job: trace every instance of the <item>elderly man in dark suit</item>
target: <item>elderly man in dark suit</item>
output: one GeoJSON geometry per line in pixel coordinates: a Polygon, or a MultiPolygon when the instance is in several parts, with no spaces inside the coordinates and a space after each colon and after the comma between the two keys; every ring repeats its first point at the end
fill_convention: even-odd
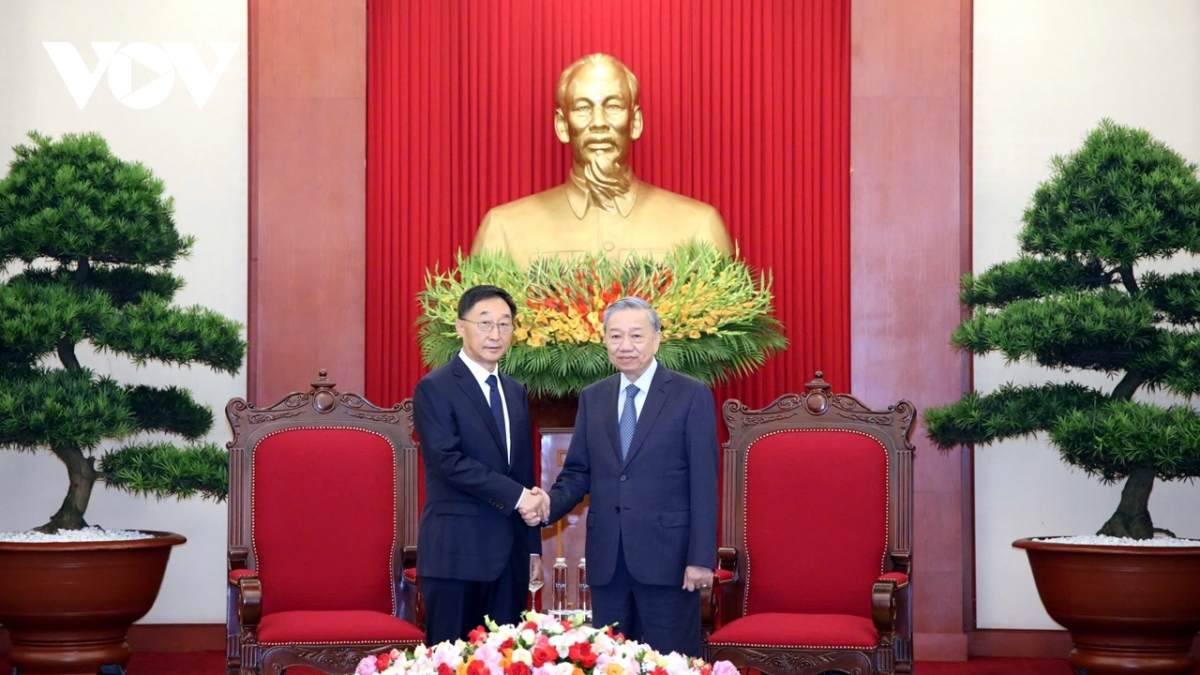
{"type": "Polygon", "coordinates": [[[699,589],[711,583],[716,553],[718,506],[718,446],[714,400],[708,386],[690,377],[668,370],[654,359],[662,336],[658,314],[645,300],[630,297],[613,302],[604,314],[605,339],[609,357],[619,373],[583,389],[573,434],[562,472],[537,512],[528,514],[525,521],[535,523],[539,515],[549,522],[561,518],[590,493],[591,499],[587,522],[586,554],[595,625],[619,624],[617,630],[660,651],[700,656],[701,649],[699,589]]]}
{"type": "Polygon", "coordinates": [[[516,307],[509,293],[495,286],[477,286],[467,290],[459,300],[456,329],[463,342],[462,351],[447,364],[429,373],[418,383],[414,395],[414,419],[424,463],[425,501],[418,533],[418,575],[425,602],[428,644],[463,638],[487,616],[501,623],[516,623],[525,606],[530,578],[542,576],[540,531],[525,524],[519,511],[535,509],[544,493],[534,486],[532,438],[526,391],[522,385],[496,368],[511,343],[516,307]]]}

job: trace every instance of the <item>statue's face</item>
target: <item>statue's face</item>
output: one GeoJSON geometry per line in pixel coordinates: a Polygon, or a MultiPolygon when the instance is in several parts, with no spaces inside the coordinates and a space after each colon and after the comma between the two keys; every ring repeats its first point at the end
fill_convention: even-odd
{"type": "Polygon", "coordinates": [[[611,164],[626,162],[633,141],[640,137],[642,124],[640,109],[632,105],[629,87],[621,72],[606,64],[596,64],[578,70],[566,90],[565,109],[556,110],[556,133],[561,141],[570,144],[574,165],[586,165],[599,157],[611,164]]]}

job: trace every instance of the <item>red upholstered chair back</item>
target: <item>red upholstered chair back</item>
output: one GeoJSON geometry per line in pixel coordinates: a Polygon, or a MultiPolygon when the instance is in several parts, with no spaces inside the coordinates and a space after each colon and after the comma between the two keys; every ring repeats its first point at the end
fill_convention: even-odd
{"type": "Polygon", "coordinates": [[[387,437],[370,430],[347,428],[295,427],[267,434],[252,448],[252,544],[258,573],[264,588],[263,613],[268,614],[280,611],[358,609],[395,613],[394,563],[397,544],[396,481],[397,449],[387,437]]]}
{"type": "Polygon", "coordinates": [[[887,548],[888,468],[887,448],[876,438],[856,431],[806,429],[780,431],[757,438],[746,452],[745,487],[745,532],[743,546],[747,561],[745,572],[747,614],[774,612],[795,613],[850,614],[869,618],[871,614],[870,595],[864,592],[881,574],[887,548]]]}
{"type": "MultiPolygon", "coordinates": [[[[338,391],[323,370],[309,391],[292,393],[270,407],[257,407],[241,399],[231,400],[225,409],[234,437],[228,445],[230,457],[228,552],[229,571],[250,570],[262,581],[262,615],[295,610],[375,610],[413,620],[416,610],[414,589],[403,580],[403,569],[416,563],[418,448],[413,436],[411,399],[390,408],[379,408],[357,394],[338,391]]],[[[235,608],[230,599],[227,621],[231,646],[241,639],[235,608]]]]}
{"type": "MultiPolygon", "coordinates": [[[[848,615],[873,619],[871,588],[882,573],[901,572],[912,576],[912,445],[910,439],[916,410],[903,399],[886,410],[873,410],[849,394],[833,394],[819,372],[803,394],[785,394],[763,409],[754,410],[735,400],[726,401],[721,410],[730,436],[722,451],[723,476],[719,565],[732,579],[721,585],[720,618],[723,625],[744,616],[764,613],[848,615]]],[[[906,602],[899,635],[911,630],[911,603],[906,602]]]]}

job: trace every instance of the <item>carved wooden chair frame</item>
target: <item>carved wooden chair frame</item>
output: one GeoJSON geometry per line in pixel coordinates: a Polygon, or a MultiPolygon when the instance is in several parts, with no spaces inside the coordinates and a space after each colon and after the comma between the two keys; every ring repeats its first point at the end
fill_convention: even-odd
{"type": "Polygon", "coordinates": [[[730,436],[723,448],[722,532],[717,567],[724,572],[725,581],[719,584],[718,612],[722,623],[730,622],[744,615],[748,564],[745,546],[745,477],[748,449],[760,438],[780,431],[800,429],[825,429],[863,433],[878,440],[888,451],[888,540],[883,571],[904,573],[904,583],[881,579],[871,589],[872,620],[880,636],[876,648],[870,651],[841,651],[790,647],[768,648],[706,644],[712,627],[706,627],[705,660],[729,660],[740,670],[759,670],[765,675],[817,675],[825,672],[886,675],[912,672],[912,602],[913,446],[910,439],[917,409],[905,399],[884,410],[872,410],[850,394],[831,394],[819,371],[813,381],[806,383],[807,393],[783,395],[762,410],[753,410],[733,398],[725,402],[721,409],[730,436]]]}
{"type": "Polygon", "coordinates": [[[411,398],[387,409],[377,407],[358,394],[340,392],[322,369],[308,392],[293,392],[270,407],[258,408],[237,397],[226,405],[226,414],[235,436],[227,445],[230,457],[227,612],[227,675],[278,674],[290,666],[304,666],[331,673],[352,673],[365,655],[421,644],[378,643],[374,644],[292,646],[265,646],[258,643],[256,629],[262,615],[262,587],[257,575],[237,576],[237,570],[254,571],[256,562],[252,541],[251,489],[250,480],[254,447],[265,437],[281,430],[318,427],[348,427],[376,432],[389,439],[396,449],[396,529],[392,568],[396,616],[407,619],[423,630],[423,613],[418,590],[403,572],[416,566],[418,513],[417,507],[418,447],[413,436],[413,415],[411,398]]]}

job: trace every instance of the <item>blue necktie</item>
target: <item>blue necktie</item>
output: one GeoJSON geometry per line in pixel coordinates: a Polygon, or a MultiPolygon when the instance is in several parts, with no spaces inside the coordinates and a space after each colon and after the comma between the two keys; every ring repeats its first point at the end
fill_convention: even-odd
{"type": "Polygon", "coordinates": [[[495,374],[491,374],[485,379],[489,387],[489,401],[492,413],[502,440],[502,444],[507,454],[506,436],[506,432],[502,402],[500,392],[498,388],[498,380],[495,374]]]}
{"type": "Polygon", "coordinates": [[[627,457],[634,434],[637,421],[637,414],[635,402],[639,389],[636,385],[630,384],[626,389],[626,397],[622,414],[619,423],[622,461],[627,457]]]}

